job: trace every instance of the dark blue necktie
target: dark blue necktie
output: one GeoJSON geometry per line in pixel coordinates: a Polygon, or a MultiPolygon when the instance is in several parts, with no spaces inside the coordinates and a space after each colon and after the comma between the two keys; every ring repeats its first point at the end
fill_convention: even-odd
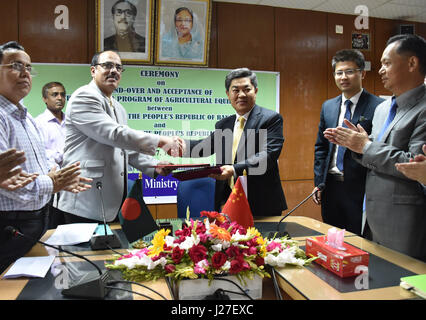
{"type": "MultiPolygon", "coordinates": [[[[338,146],[338,149],[336,162],[337,168],[341,171],[343,171],[343,163],[344,155],[346,148],[341,146],[338,146]]],[[[345,103],[344,103],[346,107],[346,111],[344,115],[344,119],[347,119],[349,122],[351,119],[351,107],[352,103],[350,100],[346,100],[345,103]]],[[[347,127],[345,123],[343,121],[342,126],[343,127],[347,127]]]]}
{"type": "Polygon", "coordinates": [[[397,105],[395,96],[392,97],[391,105],[388,116],[376,140],[376,141],[380,141],[382,138],[386,130],[390,124],[393,120],[396,114],[397,105]]]}

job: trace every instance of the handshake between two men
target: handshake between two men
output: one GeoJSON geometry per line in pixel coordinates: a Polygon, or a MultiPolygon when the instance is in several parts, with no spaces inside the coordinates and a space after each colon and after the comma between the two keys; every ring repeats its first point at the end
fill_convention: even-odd
{"type": "MultiPolygon", "coordinates": [[[[93,180],[93,179],[80,176],[80,162],[77,162],[59,170],[53,169],[47,175],[52,179],[54,187],[53,193],[63,190],[68,192],[77,193],[85,191],[91,188],[90,184],[93,180]]],[[[158,147],[162,149],[169,155],[173,157],[182,157],[186,149],[185,141],[181,138],[176,136],[170,137],[164,136],[160,136],[159,140],[158,147]]],[[[161,175],[169,175],[172,169],[165,167],[157,167],[156,172],[161,175]]],[[[171,164],[171,163],[164,161],[160,161],[159,164],[171,164]]],[[[38,174],[32,174],[31,177],[36,176],[38,174]]]]}

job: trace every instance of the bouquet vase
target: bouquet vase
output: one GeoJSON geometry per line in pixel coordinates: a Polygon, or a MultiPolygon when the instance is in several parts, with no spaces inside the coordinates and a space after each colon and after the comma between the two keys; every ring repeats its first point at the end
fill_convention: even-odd
{"type": "Polygon", "coordinates": [[[206,299],[207,296],[212,296],[218,289],[233,291],[232,292],[223,292],[232,300],[247,300],[251,298],[254,299],[262,299],[262,282],[263,278],[256,274],[253,279],[244,278],[245,284],[242,284],[236,276],[232,275],[217,275],[210,283],[210,280],[206,278],[192,279],[185,279],[178,281],[169,278],[171,285],[171,289],[175,298],[179,300],[201,300],[206,299]]]}

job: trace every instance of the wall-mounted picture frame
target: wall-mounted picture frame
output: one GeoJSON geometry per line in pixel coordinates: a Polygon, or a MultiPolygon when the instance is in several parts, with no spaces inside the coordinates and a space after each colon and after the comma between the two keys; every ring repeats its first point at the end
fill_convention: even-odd
{"type": "Polygon", "coordinates": [[[154,34],[153,30],[154,24],[154,0],[97,0],[96,13],[97,20],[96,27],[97,51],[110,50],[114,50],[119,52],[122,62],[130,64],[153,64],[153,42],[154,34]]]}
{"type": "Polygon", "coordinates": [[[352,49],[365,50],[370,50],[370,34],[366,33],[361,33],[353,32],[352,35],[352,49]]]}
{"type": "Polygon", "coordinates": [[[208,67],[209,46],[211,15],[211,0],[158,0],[156,14],[155,56],[154,63],[158,65],[166,65],[208,67]]]}

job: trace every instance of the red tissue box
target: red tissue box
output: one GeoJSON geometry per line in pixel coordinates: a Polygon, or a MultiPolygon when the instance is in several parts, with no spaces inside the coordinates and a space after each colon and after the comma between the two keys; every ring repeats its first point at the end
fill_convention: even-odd
{"type": "Polygon", "coordinates": [[[310,237],[306,239],[306,255],[312,257],[318,257],[315,262],[343,278],[358,275],[363,271],[361,270],[356,270],[357,266],[363,266],[368,267],[369,261],[369,254],[366,252],[346,243],[343,243],[343,247],[347,250],[340,250],[327,244],[327,236],[320,236],[318,237],[310,237]]]}

